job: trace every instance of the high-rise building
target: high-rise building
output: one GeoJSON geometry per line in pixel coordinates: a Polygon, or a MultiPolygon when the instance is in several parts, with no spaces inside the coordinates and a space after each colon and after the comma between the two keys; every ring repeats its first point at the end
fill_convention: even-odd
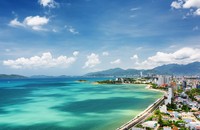
{"type": "Polygon", "coordinates": [[[173,92],[178,90],[178,84],[177,86],[176,81],[175,83],[174,81],[170,83],[170,87],[172,88],[173,92]]]}
{"type": "Polygon", "coordinates": [[[182,85],[184,90],[185,90],[187,86],[187,82],[184,80],[183,79],[182,85]]]}
{"type": "Polygon", "coordinates": [[[140,77],[143,77],[143,74],[141,70],[140,75],[140,77]]]}
{"type": "Polygon", "coordinates": [[[164,77],[161,75],[158,76],[157,85],[160,86],[164,84],[164,77]]]}
{"type": "Polygon", "coordinates": [[[173,92],[172,88],[168,88],[167,99],[165,99],[165,105],[170,104],[171,104],[171,103],[173,96],[173,92]]]}
{"type": "Polygon", "coordinates": [[[160,86],[165,85],[169,85],[170,83],[170,76],[159,75],[158,78],[157,85],[160,86]]]}

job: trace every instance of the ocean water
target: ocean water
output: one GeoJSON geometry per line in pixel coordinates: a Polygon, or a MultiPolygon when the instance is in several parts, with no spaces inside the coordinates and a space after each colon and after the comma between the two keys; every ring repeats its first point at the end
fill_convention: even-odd
{"type": "Polygon", "coordinates": [[[162,96],[162,93],[145,89],[145,85],[104,85],[94,84],[93,81],[103,79],[86,79],[88,82],[77,82],[77,78],[53,78],[49,79],[17,79],[7,80],[9,79],[0,80],[0,129],[10,130],[81,130],[114,130],[141,112],[152,103],[160,97],[162,96]]]}

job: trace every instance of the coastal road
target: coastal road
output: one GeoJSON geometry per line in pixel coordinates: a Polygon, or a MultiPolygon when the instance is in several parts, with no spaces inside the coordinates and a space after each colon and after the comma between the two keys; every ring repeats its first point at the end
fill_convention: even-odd
{"type": "Polygon", "coordinates": [[[164,102],[164,95],[163,97],[154,102],[154,104],[153,104],[147,108],[144,112],[139,115],[125,124],[118,128],[116,129],[119,130],[128,130],[134,126],[144,121],[146,120],[144,119],[147,119],[152,113],[154,111],[164,102]]]}

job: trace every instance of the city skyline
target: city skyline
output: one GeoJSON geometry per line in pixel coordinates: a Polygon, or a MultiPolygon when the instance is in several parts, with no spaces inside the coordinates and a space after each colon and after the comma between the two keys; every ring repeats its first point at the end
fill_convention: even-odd
{"type": "Polygon", "coordinates": [[[148,69],[165,64],[175,63],[180,64],[185,64],[197,61],[200,61],[200,0],[172,0],[164,2],[161,0],[146,0],[142,1],[138,0],[133,1],[129,0],[125,1],[121,0],[79,0],[75,1],[67,0],[35,0],[31,1],[21,0],[17,1],[9,0],[2,0],[0,3],[0,46],[0,69],[1,73],[9,74],[14,73],[25,75],[34,75],[38,74],[55,75],[81,75],[89,72],[119,67],[122,68],[148,69]]]}

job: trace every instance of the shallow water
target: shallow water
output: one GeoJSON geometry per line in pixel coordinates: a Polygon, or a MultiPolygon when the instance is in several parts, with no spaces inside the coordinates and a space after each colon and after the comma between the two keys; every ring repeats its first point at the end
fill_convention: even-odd
{"type": "Polygon", "coordinates": [[[51,130],[64,129],[75,130],[79,129],[88,130],[113,130],[120,126],[141,112],[158,98],[162,96],[162,93],[145,89],[145,85],[98,85],[92,84],[92,82],[99,79],[87,79],[89,82],[77,82],[77,78],[71,78],[63,79],[54,78],[50,79],[34,79],[0,80],[0,129],[6,129],[35,130],[46,129],[51,130]]]}

